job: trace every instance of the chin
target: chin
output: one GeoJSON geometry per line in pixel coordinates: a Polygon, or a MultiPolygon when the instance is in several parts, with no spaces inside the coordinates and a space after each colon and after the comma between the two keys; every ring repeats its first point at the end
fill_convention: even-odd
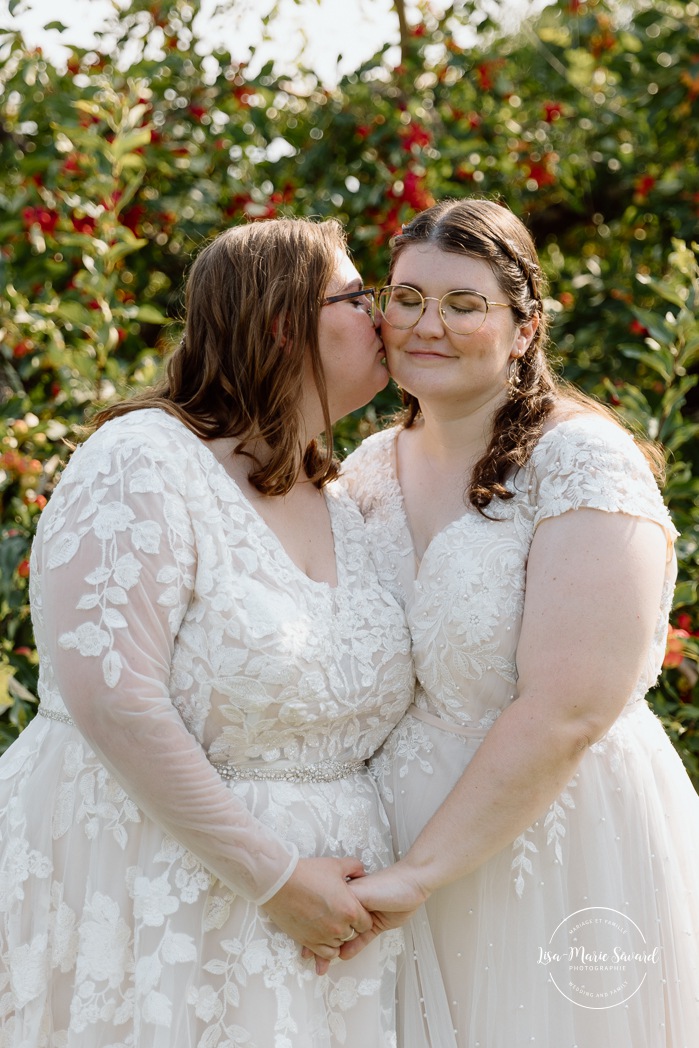
{"type": "Polygon", "coordinates": [[[380,392],[385,389],[390,379],[390,375],[386,371],[381,382],[374,383],[371,387],[367,386],[361,393],[357,393],[357,395],[352,402],[346,401],[343,406],[341,411],[337,413],[337,420],[365,406],[380,392]]]}
{"type": "Polygon", "coordinates": [[[392,377],[386,365],[382,365],[382,371],[378,387],[376,392],[379,392],[387,387],[392,377]]]}

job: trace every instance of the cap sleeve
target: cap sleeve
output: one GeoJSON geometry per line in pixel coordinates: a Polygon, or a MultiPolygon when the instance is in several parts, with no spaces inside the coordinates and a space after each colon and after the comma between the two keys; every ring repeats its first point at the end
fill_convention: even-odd
{"type": "Polygon", "coordinates": [[[538,494],[534,524],[535,528],[543,520],[582,508],[621,513],[650,520],[663,527],[669,543],[673,543],[678,534],[645,457],[629,433],[613,422],[600,416],[587,415],[560,423],[542,437],[533,454],[531,464],[538,494]]]}
{"type": "Polygon", "coordinates": [[[359,507],[365,517],[370,516],[375,509],[385,501],[392,489],[392,452],[395,439],[395,429],[390,428],[368,436],[343,462],[339,481],[359,507]]]}

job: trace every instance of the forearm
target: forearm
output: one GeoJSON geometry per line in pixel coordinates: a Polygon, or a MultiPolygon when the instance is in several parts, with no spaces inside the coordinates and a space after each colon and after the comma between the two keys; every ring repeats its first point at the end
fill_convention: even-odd
{"type": "Polygon", "coordinates": [[[665,571],[666,543],[662,530],[654,523],[581,509],[540,525],[529,553],[524,611],[517,655],[519,697],[501,713],[458,783],[405,856],[410,872],[428,892],[468,874],[510,843],[547,810],[573,776],[589,745],[605,734],[621,712],[643,670],[654,633],[665,571]]]}
{"type": "Polygon", "coordinates": [[[207,758],[200,744],[189,732],[167,697],[151,695],[126,700],[126,687],[119,697],[101,694],[96,680],[85,697],[77,683],[66,697],[66,704],[84,737],[130,797],[148,817],[192,853],[230,889],[260,903],[278,891],[294,870],[297,852],[269,828],[261,824],[224,783],[207,758]]]}
{"type": "Polygon", "coordinates": [[[507,708],[493,726],[461,778],[401,861],[410,877],[418,882],[426,894],[469,873],[512,842],[525,829],[544,813],[574,775],[590,741],[589,724],[574,716],[551,719],[546,701],[521,697],[507,708]]]}
{"type": "MultiPolygon", "coordinates": [[[[435,890],[470,873],[511,842],[540,816],[571,779],[589,743],[602,733],[601,722],[562,710],[557,717],[546,716],[552,701],[520,698],[503,712],[461,778],[403,858],[393,866],[358,881],[352,887],[362,904],[374,914],[373,931],[341,947],[342,958],[354,957],[374,936],[387,928],[401,926],[435,890]]],[[[610,724],[616,715],[613,706],[607,711],[610,724]]]]}

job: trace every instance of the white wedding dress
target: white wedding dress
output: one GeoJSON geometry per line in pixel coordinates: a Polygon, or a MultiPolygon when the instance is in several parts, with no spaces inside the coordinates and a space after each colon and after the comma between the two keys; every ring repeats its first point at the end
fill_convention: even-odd
{"type": "Polygon", "coordinates": [[[509,846],[471,875],[435,893],[409,925],[406,970],[400,996],[404,1048],[695,1048],[699,1043],[699,802],[680,760],[644,697],[657,678],[663,657],[676,570],[672,547],[675,531],[647,465],[629,436],[608,420],[592,415],[562,422],[541,438],[529,463],[510,484],[514,499],[490,503],[491,521],[469,505],[462,516],[436,535],[418,565],[396,474],[395,429],[369,437],[344,465],[345,481],[364,512],[382,581],[405,606],[412,635],[418,682],[415,704],[375,758],[372,766],[393,825],[396,849],[403,854],[461,775],[497,717],[517,697],[516,653],[523,606],[528,550],[539,521],[584,507],[658,521],[669,539],[666,578],[654,639],[642,674],[613,728],[586,753],[573,779],[547,811],[509,846]]]}
{"type": "Polygon", "coordinates": [[[5,1048],[386,1048],[395,1047],[394,990],[402,933],[382,937],[353,961],[335,963],[321,979],[300,956],[300,947],[273,925],[258,906],[276,892],[300,856],[357,856],[369,872],[392,860],[389,827],[365,762],[399,721],[413,695],[412,661],[403,612],[378,584],[358,509],[337,484],[326,489],[337,559],[338,587],[312,581],[292,562],[275,536],[203,442],[164,411],[141,410],[106,424],[75,452],[41,520],[31,559],[32,612],[40,658],[40,713],[0,761],[0,1047],[5,1048]]]}

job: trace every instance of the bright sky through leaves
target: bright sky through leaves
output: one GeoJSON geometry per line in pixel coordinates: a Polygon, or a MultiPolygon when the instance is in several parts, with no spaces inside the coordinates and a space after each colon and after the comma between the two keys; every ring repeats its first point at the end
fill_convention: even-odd
{"type": "MultiPolygon", "coordinates": [[[[221,44],[231,51],[234,61],[248,61],[250,46],[257,47],[251,67],[253,74],[268,60],[274,59],[280,69],[292,72],[301,53],[305,63],[329,87],[370,58],[386,43],[396,44],[385,56],[389,68],[400,61],[398,19],[391,0],[278,0],[275,15],[268,28],[269,39],[262,43],[264,14],[272,8],[274,0],[269,0],[263,8],[257,0],[228,0],[228,14],[215,13],[222,4],[216,0],[204,0],[201,14],[194,24],[197,37],[212,50],[221,44]]],[[[115,2],[128,6],[127,0],[62,0],[58,9],[55,0],[23,0],[10,24],[22,29],[29,46],[40,46],[51,61],[59,65],[68,58],[66,43],[89,48],[95,42],[95,33],[103,29],[115,2]],[[56,19],[67,27],[64,33],[42,28],[56,19]]],[[[530,17],[552,0],[481,0],[480,9],[489,13],[507,29],[514,29],[525,14],[530,17]]],[[[465,24],[456,38],[466,49],[476,43],[478,30],[465,24]]],[[[421,15],[407,3],[408,22],[417,23],[421,15]]],[[[443,11],[447,5],[435,0],[432,9],[443,11]]],[[[0,10],[8,1],[0,0],[0,10]]]]}
{"type": "MultiPolygon", "coordinates": [[[[398,23],[390,0],[374,0],[370,3],[349,3],[345,0],[311,0],[298,5],[291,0],[280,0],[278,13],[270,27],[271,41],[259,47],[258,62],[272,58],[290,66],[303,48],[307,64],[325,81],[333,84],[338,78],[338,49],[343,51],[339,64],[340,74],[350,71],[372,56],[383,43],[392,40],[398,41],[398,23]]],[[[58,9],[55,0],[25,0],[10,24],[22,29],[30,46],[39,45],[53,62],[60,64],[67,56],[66,43],[87,47],[94,43],[95,33],[104,27],[113,5],[110,0],[62,0],[58,9]],[[42,26],[58,19],[67,27],[64,33],[43,30],[42,26]]],[[[221,43],[239,60],[247,60],[250,45],[258,45],[262,35],[261,5],[248,2],[234,4],[240,14],[224,16],[214,14],[215,0],[203,4],[203,15],[197,23],[197,33],[212,49],[221,43]]]]}

